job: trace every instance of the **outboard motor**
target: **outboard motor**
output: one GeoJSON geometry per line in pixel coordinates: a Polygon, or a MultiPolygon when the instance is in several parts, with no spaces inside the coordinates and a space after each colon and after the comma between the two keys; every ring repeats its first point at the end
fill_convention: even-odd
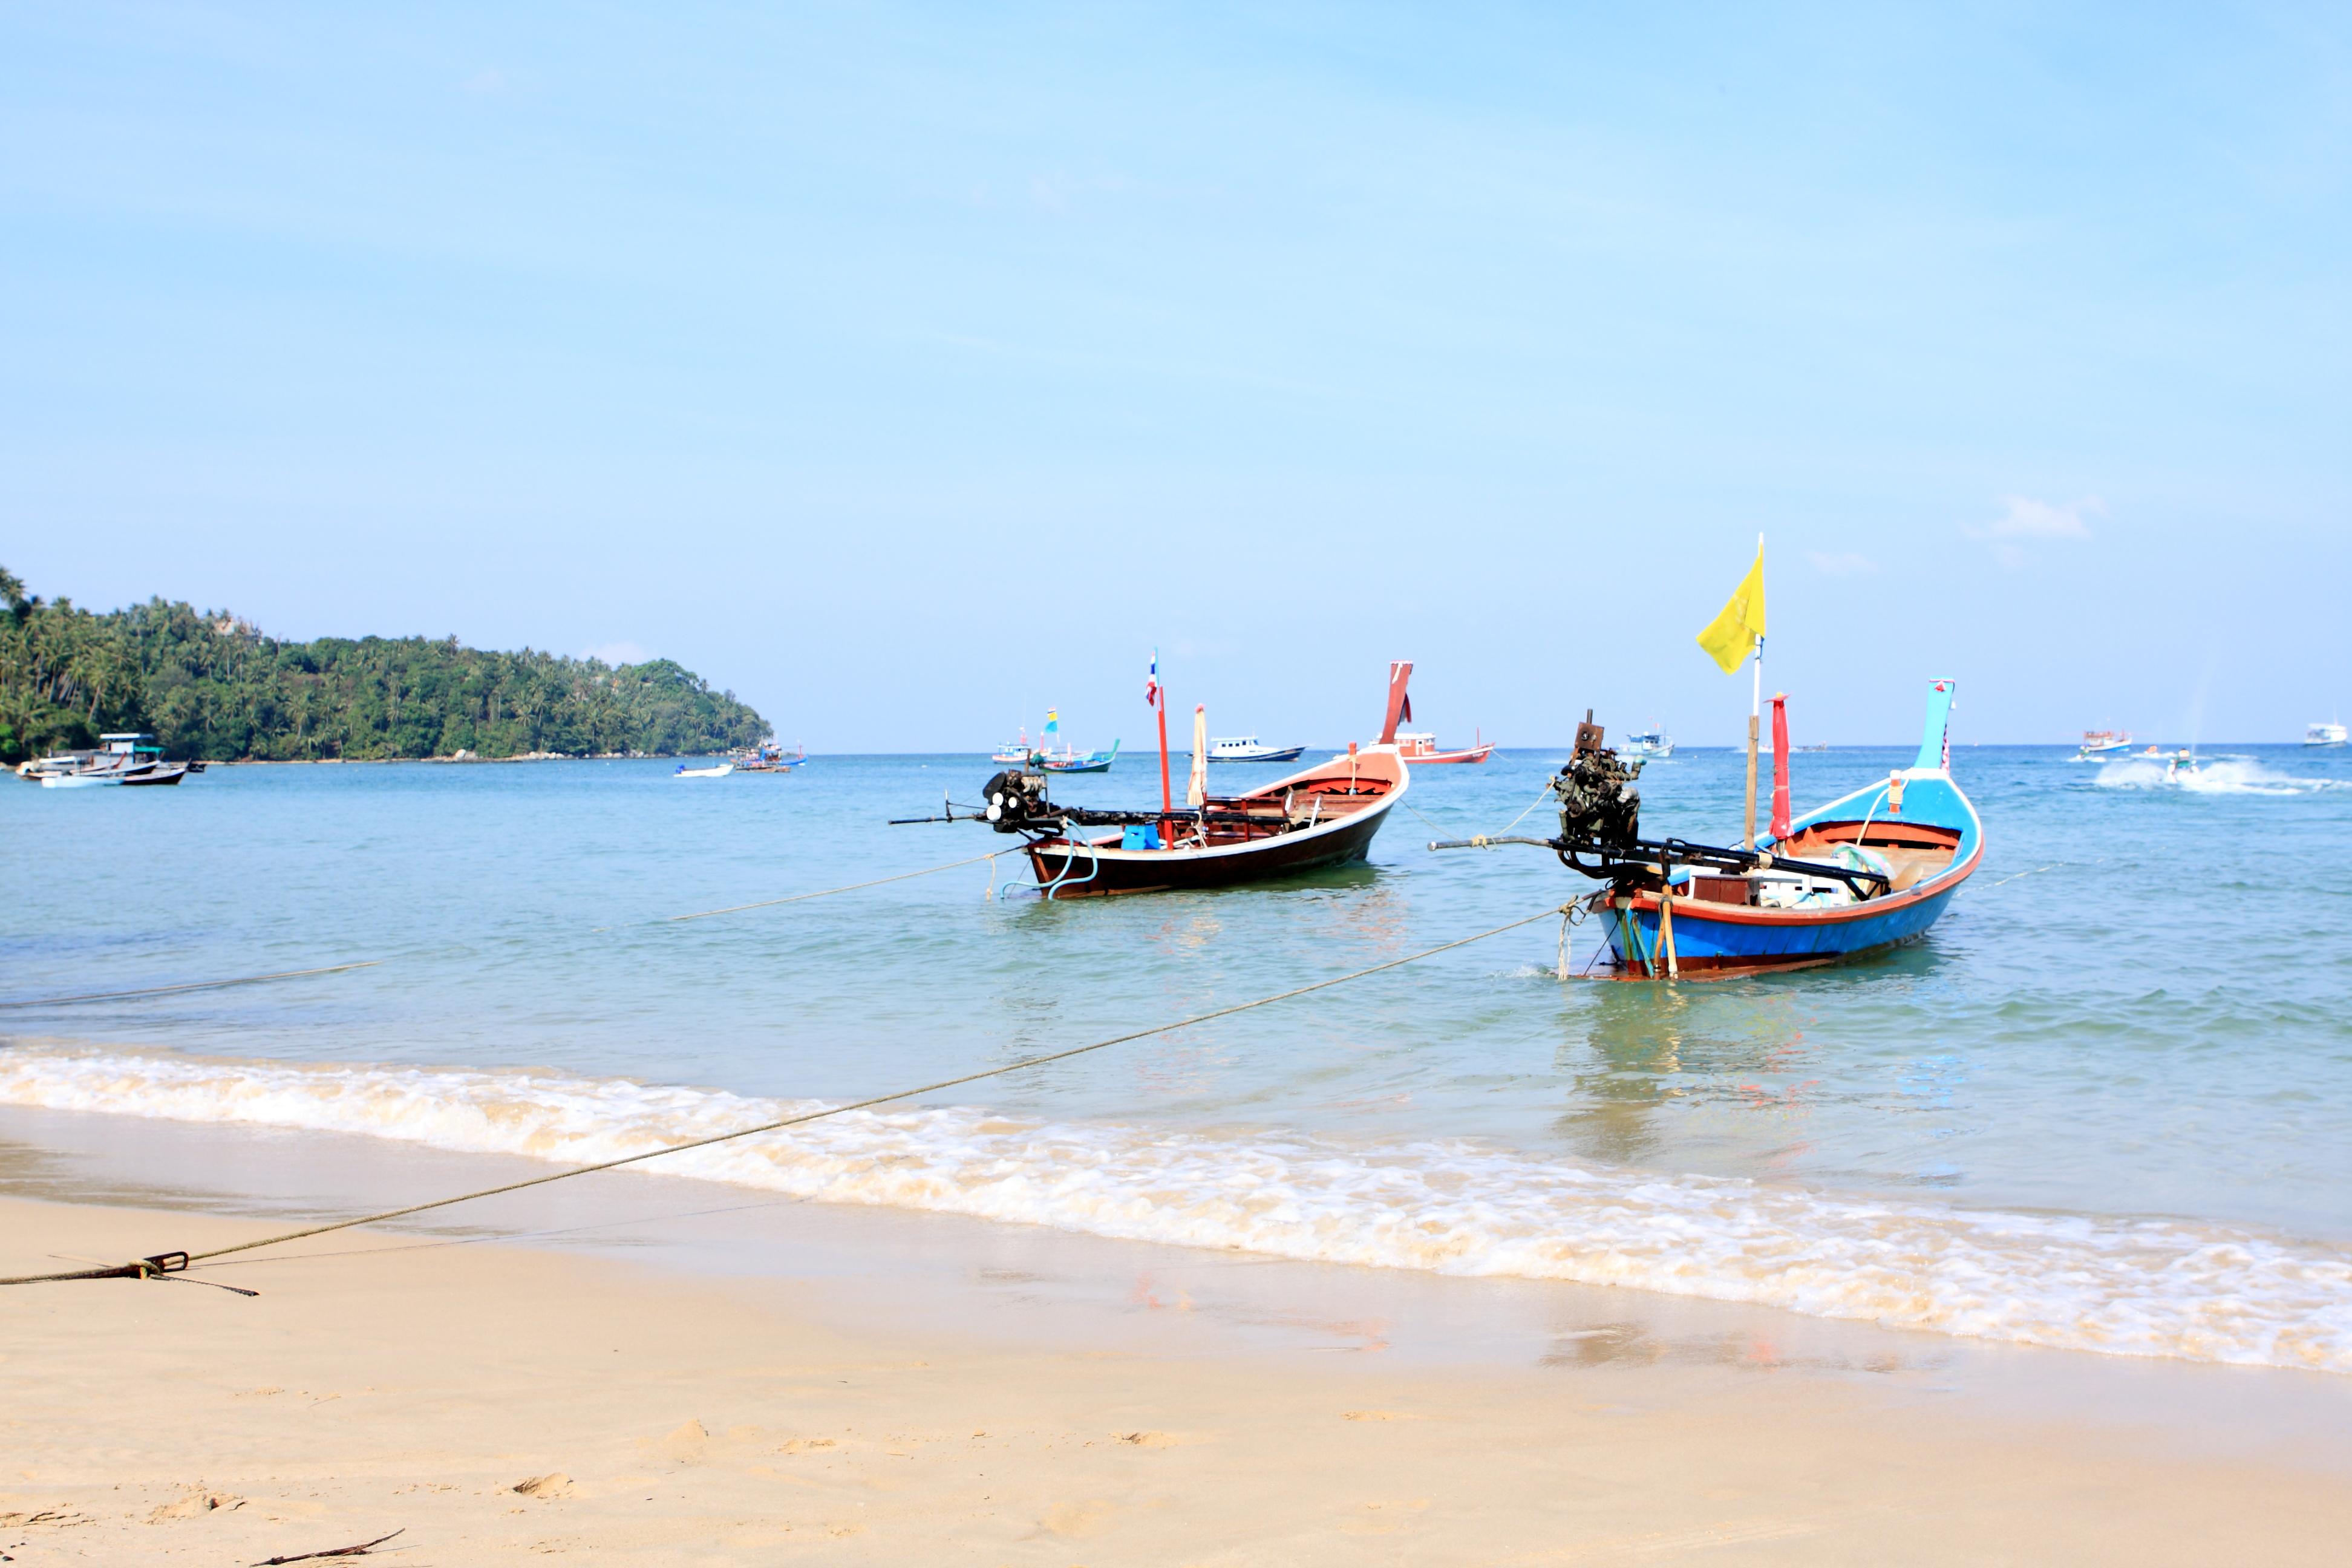
{"type": "Polygon", "coordinates": [[[1047,797],[1047,780],[1044,774],[1013,767],[996,774],[985,784],[982,796],[986,819],[998,832],[1018,832],[1033,822],[1049,817],[1052,808],[1047,797]]]}
{"type": "Polygon", "coordinates": [[[1578,727],[1575,752],[1550,784],[1560,804],[1560,837],[1563,859],[1580,851],[1612,858],[1638,854],[1640,797],[1634,784],[1643,764],[1638,760],[1629,763],[1603,744],[1604,730],[1591,721],[1591,710],[1578,727]]]}

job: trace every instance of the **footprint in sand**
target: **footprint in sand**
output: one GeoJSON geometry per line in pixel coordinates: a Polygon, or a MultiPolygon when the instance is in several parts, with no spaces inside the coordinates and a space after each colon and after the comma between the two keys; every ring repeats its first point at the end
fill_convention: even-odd
{"type": "Polygon", "coordinates": [[[1417,1416],[1384,1410],[1368,1409],[1342,1412],[1342,1419],[1352,1422],[1387,1422],[1421,1419],[1417,1416]]]}
{"type": "Polygon", "coordinates": [[[681,1463],[699,1463],[706,1458],[710,1438],[708,1430],[698,1419],[688,1419],[659,1440],[657,1447],[665,1455],[681,1463]]]}
{"type": "Polygon", "coordinates": [[[175,1500],[156,1509],[148,1515],[151,1521],[198,1517],[215,1511],[223,1511],[242,1508],[246,1500],[228,1494],[196,1489],[175,1500]]]}
{"type": "Polygon", "coordinates": [[[1177,1446],[1182,1441],[1178,1436],[1160,1431],[1137,1431],[1118,1435],[1118,1442],[1133,1446],[1155,1448],[1177,1446]]]}
{"type": "Polygon", "coordinates": [[[551,1472],[546,1475],[527,1479],[513,1485],[510,1489],[520,1495],[540,1499],[569,1498],[576,1495],[577,1489],[570,1477],[561,1472],[551,1472]]]}
{"type": "Polygon", "coordinates": [[[1116,1507],[1108,1501],[1095,1500],[1081,1502],[1060,1504],[1047,1510],[1040,1522],[1041,1532],[1063,1539],[1081,1539],[1097,1534],[1108,1528],[1117,1512],[1116,1507]]]}

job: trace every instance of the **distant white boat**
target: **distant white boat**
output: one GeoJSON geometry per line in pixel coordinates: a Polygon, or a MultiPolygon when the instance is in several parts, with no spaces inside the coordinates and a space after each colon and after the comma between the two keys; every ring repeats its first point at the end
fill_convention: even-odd
{"type": "Polygon", "coordinates": [[[1622,750],[1624,755],[1650,758],[1664,758],[1671,756],[1675,748],[1675,742],[1654,721],[1651,729],[1629,734],[1622,750]]]}
{"type": "Polygon", "coordinates": [[[2306,746],[2342,746],[2347,743],[2347,728],[2344,723],[2332,721],[2314,722],[2307,727],[2304,742],[2306,746]]]}
{"type": "Polygon", "coordinates": [[[672,777],[679,778],[712,778],[729,776],[734,770],[733,763],[723,763],[714,766],[700,768],[689,768],[681,763],[672,777]]]}
{"type": "Polygon", "coordinates": [[[1304,746],[1280,747],[1263,744],[1255,735],[1211,740],[1207,752],[1208,761],[1214,763],[1270,763],[1294,761],[1302,756],[1304,746]]]}

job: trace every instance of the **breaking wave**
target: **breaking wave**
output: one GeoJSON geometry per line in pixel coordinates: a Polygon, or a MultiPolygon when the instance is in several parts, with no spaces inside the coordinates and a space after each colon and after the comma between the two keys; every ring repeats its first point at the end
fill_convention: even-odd
{"type": "MultiPolygon", "coordinates": [[[[1588,1166],[1452,1140],[1364,1147],[1284,1134],[1222,1135],[1003,1117],[971,1107],[865,1112],[658,1161],[646,1173],[734,1184],[814,1200],[931,1210],[1116,1237],[1443,1274],[1570,1280],[1769,1306],[1818,1316],[2071,1350],[2352,1373],[2352,1250],[2191,1222],[2007,1213],[1825,1194],[1790,1186],[1588,1166]]],[[[298,1064],[36,1046],[0,1052],[0,1102],[31,1107],[373,1135],[455,1151],[593,1163],[821,1106],[555,1073],[298,1064]]]]}
{"type": "Polygon", "coordinates": [[[2147,759],[2118,760],[2104,763],[2095,782],[2103,788],[2170,789],[2190,794],[2284,795],[2305,795],[2339,787],[2339,780],[2277,773],[2252,759],[2223,758],[2197,763],[2192,771],[2185,763],[2179,771],[2168,771],[2166,762],[2147,759]]]}

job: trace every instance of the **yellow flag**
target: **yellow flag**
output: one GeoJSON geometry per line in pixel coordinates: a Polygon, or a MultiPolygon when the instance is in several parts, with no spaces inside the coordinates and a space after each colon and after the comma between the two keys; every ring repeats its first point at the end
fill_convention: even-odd
{"type": "Polygon", "coordinates": [[[1756,640],[1766,635],[1766,615],[1762,547],[1760,541],[1756,561],[1718,616],[1696,636],[1696,640],[1726,673],[1736,673],[1753,649],[1756,640]]]}

